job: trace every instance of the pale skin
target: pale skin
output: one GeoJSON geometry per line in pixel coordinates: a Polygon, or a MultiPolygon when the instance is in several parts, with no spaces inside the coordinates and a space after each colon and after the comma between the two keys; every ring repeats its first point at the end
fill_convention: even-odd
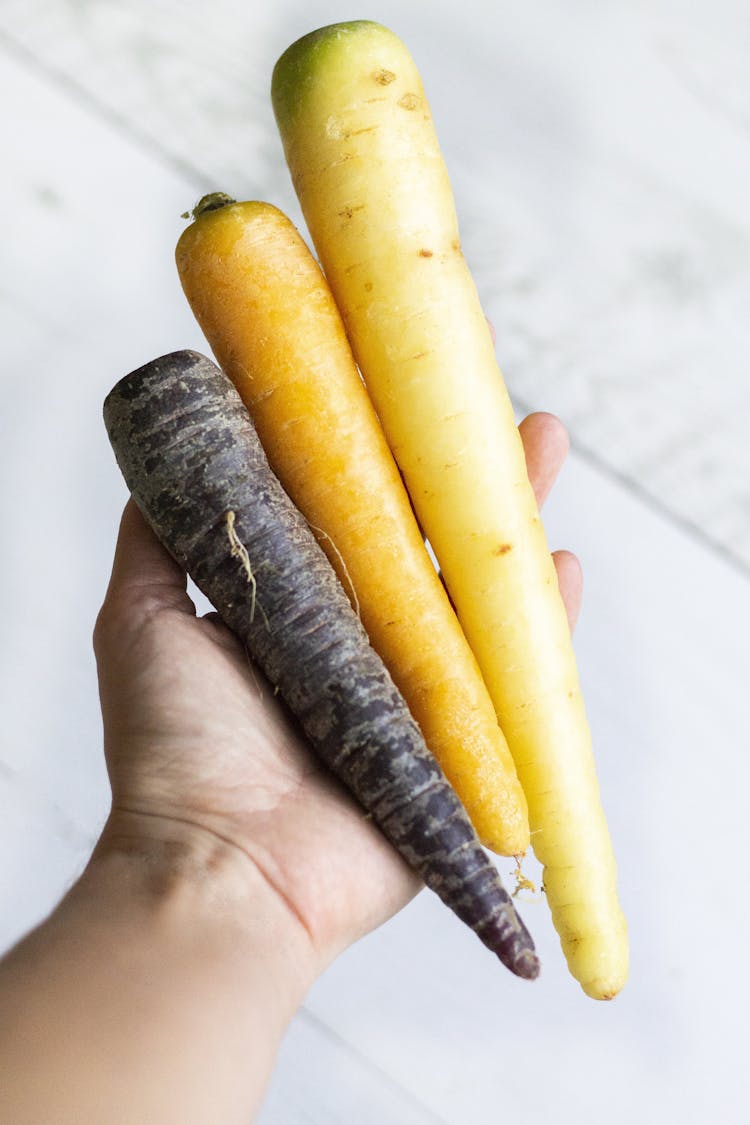
{"type": "MultiPolygon", "coordinates": [[[[213,615],[197,618],[182,572],[161,547],[131,500],[124,511],[108,590],[95,630],[106,756],[113,794],[111,813],[84,874],[49,918],[0,961],[0,1121],[62,1125],[172,1123],[183,1125],[245,1125],[259,1107],[283,1032],[313,981],[342,950],[392,916],[419,890],[419,883],[358,807],[317,762],[234,637],[213,615]]],[[[531,481],[541,504],[550,490],[568,451],[567,434],[557,418],[539,412],[520,424],[531,481]]],[[[574,555],[557,551],[555,568],[572,628],[580,605],[582,572],[574,555]]]]}

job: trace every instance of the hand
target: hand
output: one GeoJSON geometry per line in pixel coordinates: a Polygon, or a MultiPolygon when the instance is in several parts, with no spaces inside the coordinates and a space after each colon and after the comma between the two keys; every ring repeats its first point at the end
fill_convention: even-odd
{"type": "MultiPolygon", "coordinates": [[[[304,930],[319,969],[343,948],[390,917],[419,890],[419,882],[350,797],[316,759],[237,640],[213,613],[199,619],[187,593],[185,575],[160,545],[131,500],[124,510],[109,589],[95,629],[107,761],[113,792],[112,812],[103,839],[147,846],[149,841],[219,839],[230,846],[240,871],[249,865],[256,879],[259,871],[304,930]]],[[[547,414],[532,414],[520,426],[530,477],[540,504],[549,492],[568,450],[567,434],[557,419],[547,414]]],[[[555,556],[561,590],[572,626],[580,604],[581,576],[577,560],[566,551],[555,556]]]]}

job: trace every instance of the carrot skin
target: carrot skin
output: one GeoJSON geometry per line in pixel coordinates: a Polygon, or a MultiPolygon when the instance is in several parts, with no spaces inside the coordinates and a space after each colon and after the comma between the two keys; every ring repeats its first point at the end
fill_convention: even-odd
{"type": "Polygon", "coordinates": [[[209,359],[185,350],[157,359],[123,378],[109,394],[104,405],[105,426],[126,483],[160,540],[207,596],[294,713],[317,753],[359,800],[399,852],[429,886],[516,975],[532,980],[540,970],[532,941],[460,804],[376,653],[335,574],[309,528],[271,472],[248,415],[233,385],[209,359]],[[238,558],[238,542],[247,554],[238,558]]]}

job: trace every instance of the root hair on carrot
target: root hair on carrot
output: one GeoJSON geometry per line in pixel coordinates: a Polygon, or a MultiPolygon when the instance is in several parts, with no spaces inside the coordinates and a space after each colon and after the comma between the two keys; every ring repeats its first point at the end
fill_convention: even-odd
{"type": "Polygon", "coordinates": [[[235,528],[236,516],[234,510],[230,510],[225,513],[225,520],[230,547],[231,556],[239,560],[251,589],[250,622],[254,621],[256,606],[261,613],[268,629],[269,625],[268,620],[257,598],[257,583],[251,567],[248,553],[246,548],[237,535],[235,528]]]}
{"type": "Polygon", "coordinates": [[[529,891],[533,894],[536,894],[536,886],[532,880],[525,876],[522,870],[522,866],[523,856],[518,855],[514,857],[516,861],[516,866],[512,874],[515,881],[515,888],[512,893],[513,898],[517,897],[520,891],[529,891]]]}
{"type": "Polygon", "coordinates": [[[358,617],[361,618],[359,601],[354,584],[352,580],[344,559],[342,555],[331,536],[322,529],[311,524],[308,521],[308,525],[314,533],[323,537],[329,542],[339,561],[347,581],[353,603],[353,607],[358,617]]]}

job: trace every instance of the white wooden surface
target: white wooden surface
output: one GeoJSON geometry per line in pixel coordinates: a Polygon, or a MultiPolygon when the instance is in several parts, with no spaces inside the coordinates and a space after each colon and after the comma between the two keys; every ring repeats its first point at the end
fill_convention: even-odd
{"type": "Polygon", "coordinates": [[[0,5],[0,149],[5,163],[0,288],[3,355],[0,421],[3,640],[0,649],[0,949],[45,913],[84,863],[108,806],[89,634],[105,582],[123,493],[100,421],[100,400],[118,376],[156,354],[202,342],[179,293],[171,258],[183,211],[209,186],[270,198],[293,210],[265,92],[274,59],[296,35],[335,18],[378,17],[404,35],[422,65],[456,184],[466,243],[499,338],[500,357],[519,403],[559,410],[578,445],[547,515],[552,545],[575,547],[584,561],[588,585],[577,645],[632,936],[632,980],[614,1004],[595,1005],[567,978],[542,901],[524,905],[545,962],[536,985],[514,981],[428,894],[340,959],[317,985],[289,1033],[260,1121],[265,1125],[395,1122],[399,1125],[577,1122],[745,1122],[750,1114],[745,1056],[750,921],[744,885],[750,748],[744,702],[750,655],[747,399],[748,184],[750,107],[746,59],[750,15],[745,4],[562,3],[462,5],[460,24],[447,4],[374,4],[367,13],[322,3],[197,4],[1,0],[0,5]]]}

